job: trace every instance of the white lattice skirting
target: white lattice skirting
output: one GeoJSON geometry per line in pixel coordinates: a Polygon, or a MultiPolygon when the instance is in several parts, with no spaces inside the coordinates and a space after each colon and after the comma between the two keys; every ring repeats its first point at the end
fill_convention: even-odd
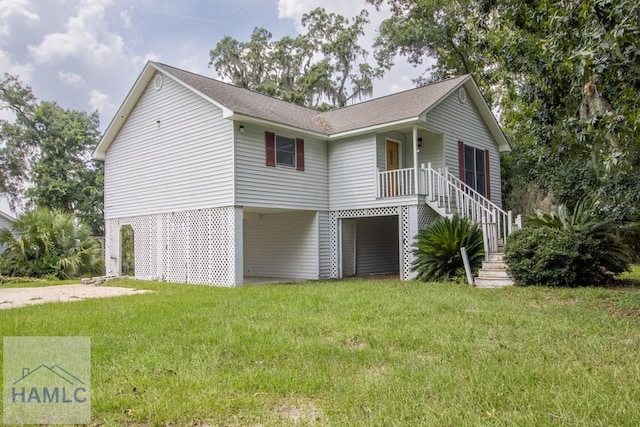
{"type": "Polygon", "coordinates": [[[130,224],[134,231],[135,263],[135,276],[140,279],[157,280],[164,280],[172,282],[210,284],[222,286],[234,286],[236,282],[235,233],[236,219],[236,207],[225,207],[125,218],[106,220],[106,269],[108,275],[119,275],[120,267],[120,228],[124,225],[130,224]]]}

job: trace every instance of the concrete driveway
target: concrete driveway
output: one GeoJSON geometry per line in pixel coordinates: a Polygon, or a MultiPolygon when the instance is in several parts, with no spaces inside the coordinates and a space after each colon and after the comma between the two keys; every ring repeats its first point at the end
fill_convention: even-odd
{"type": "Polygon", "coordinates": [[[89,285],[61,285],[57,286],[38,287],[28,288],[0,288],[0,309],[6,309],[53,302],[66,302],[77,301],[92,298],[100,298],[147,293],[152,291],[118,287],[99,286],[89,285]]]}

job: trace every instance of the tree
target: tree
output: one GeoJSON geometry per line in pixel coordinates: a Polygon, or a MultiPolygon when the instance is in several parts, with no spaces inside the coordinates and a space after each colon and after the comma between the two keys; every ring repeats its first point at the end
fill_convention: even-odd
{"type": "Polygon", "coordinates": [[[29,86],[24,86],[17,77],[6,74],[0,82],[0,108],[13,113],[14,121],[0,120],[0,192],[7,194],[14,205],[22,199],[29,206],[47,207],[77,214],[81,218],[87,221],[96,235],[103,235],[102,192],[102,165],[89,159],[100,138],[98,112],[88,113],[64,109],[55,103],[36,99],[29,86]]]}
{"type": "Polygon", "coordinates": [[[39,208],[22,214],[13,224],[12,229],[0,228],[0,245],[5,244],[8,250],[0,256],[0,275],[40,277],[49,275],[61,278],[67,278],[76,277],[81,274],[92,274],[101,273],[103,266],[100,244],[91,234],[90,229],[80,221],[75,218],[73,214],[45,208],[39,208]]]}
{"type": "Polygon", "coordinates": [[[288,37],[273,41],[271,32],[263,28],[255,28],[248,42],[241,42],[226,35],[210,52],[210,66],[214,66],[219,76],[230,81],[235,85],[310,107],[325,108],[332,106],[343,106],[353,99],[371,96],[373,88],[373,81],[382,76],[382,70],[364,62],[368,54],[358,43],[358,39],[364,35],[363,26],[369,22],[366,9],[350,20],[336,13],[328,13],[321,7],[303,15],[302,24],[308,31],[294,38],[288,37]]]}
{"type": "MultiPolygon", "coordinates": [[[[582,176],[596,177],[591,190],[604,197],[603,191],[634,193],[611,183],[629,182],[621,178],[630,174],[639,178],[640,160],[640,114],[637,107],[640,84],[640,57],[638,43],[640,32],[640,4],[631,0],[567,0],[563,1],[537,0],[527,2],[486,0],[479,2],[443,0],[387,0],[393,14],[382,26],[377,42],[376,58],[383,63],[397,53],[407,55],[411,62],[420,63],[428,54],[436,61],[432,78],[444,77],[453,73],[472,72],[485,95],[501,112],[501,121],[514,146],[512,169],[530,175],[530,181],[518,185],[538,184],[544,191],[555,194],[559,203],[576,203],[555,193],[563,188],[584,187],[582,176]],[[581,172],[575,177],[565,173],[566,165],[581,172]],[[559,178],[549,181],[545,175],[549,171],[559,178]]],[[[619,216],[627,220],[638,219],[636,207],[619,216]]],[[[385,0],[368,0],[380,7],[385,0]]]]}

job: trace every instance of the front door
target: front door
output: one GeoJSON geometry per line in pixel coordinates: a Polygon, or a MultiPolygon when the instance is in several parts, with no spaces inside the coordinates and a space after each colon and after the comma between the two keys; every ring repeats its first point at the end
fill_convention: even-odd
{"type": "MultiPolygon", "coordinates": [[[[399,143],[391,141],[386,141],[386,155],[387,171],[396,171],[399,167],[399,143]]],[[[397,196],[399,193],[399,182],[398,175],[394,173],[389,173],[391,174],[387,174],[388,179],[387,184],[387,194],[390,196],[397,196]]]]}

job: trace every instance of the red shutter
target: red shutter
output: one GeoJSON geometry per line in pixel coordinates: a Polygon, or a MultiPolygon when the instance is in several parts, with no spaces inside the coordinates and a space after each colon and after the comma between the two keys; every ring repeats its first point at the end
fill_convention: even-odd
{"type": "Polygon", "coordinates": [[[275,144],[275,134],[271,132],[265,132],[266,159],[266,166],[270,166],[274,167],[276,165],[275,144]]]}
{"type": "Polygon", "coordinates": [[[299,138],[296,138],[296,169],[300,171],[304,171],[304,140],[299,138]]]}
{"type": "Polygon", "coordinates": [[[463,141],[458,140],[458,149],[459,171],[459,179],[463,182],[465,182],[465,154],[464,145],[463,141]]]}
{"type": "Polygon", "coordinates": [[[490,183],[490,179],[489,158],[489,150],[485,149],[485,157],[484,155],[485,161],[485,166],[486,194],[486,198],[490,200],[491,200],[490,183]]]}

